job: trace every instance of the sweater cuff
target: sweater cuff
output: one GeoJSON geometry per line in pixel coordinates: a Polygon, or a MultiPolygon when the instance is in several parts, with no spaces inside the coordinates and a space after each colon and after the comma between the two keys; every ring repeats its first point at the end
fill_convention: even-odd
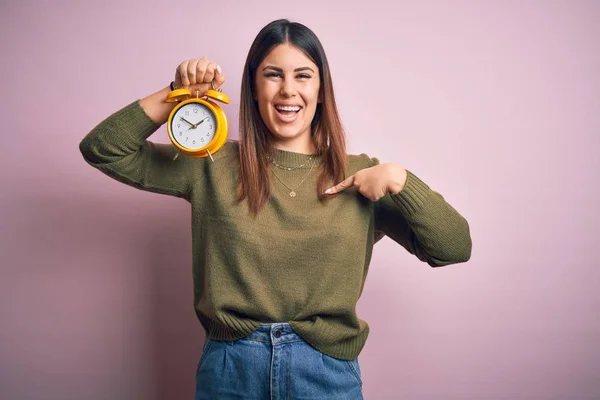
{"type": "Polygon", "coordinates": [[[390,194],[390,196],[394,202],[400,209],[404,215],[411,215],[419,211],[425,203],[431,191],[430,187],[426,184],[410,171],[407,170],[407,181],[403,189],[398,194],[390,194]]]}

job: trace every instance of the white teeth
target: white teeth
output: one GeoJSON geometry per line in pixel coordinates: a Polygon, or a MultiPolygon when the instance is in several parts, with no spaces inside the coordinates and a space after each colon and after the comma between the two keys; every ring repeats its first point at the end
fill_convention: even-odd
{"type": "Polygon", "coordinates": [[[300,110],[301,107],[297,106],[275,106],[276,109],[280,111],[292,111],[296,112],[300,110]]]}

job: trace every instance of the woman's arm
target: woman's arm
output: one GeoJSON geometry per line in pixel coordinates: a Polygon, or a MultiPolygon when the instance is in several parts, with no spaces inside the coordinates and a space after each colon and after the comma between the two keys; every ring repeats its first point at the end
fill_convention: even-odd
{"type": "Polygon", "coordinates": [[[326,194],[334,194],[352,187],[356,188],[360,194],[374,202],[375,210],[375,242],[387,235],[421,260],[434,267],[469,261],[472,245],[468,222],[438,193],[434,191],[414,174],[398,165],[392,163],[380,164],[377,158],[370,158],[363,153],[363,165],[371,167],[364,167],[340,183],[325,191],[326,194]]]}
{"type": "Polygon", "coordinates": [[[465,262],[471,258],[472,243],[469,225],[466,219],[446,201],[442,195],[433,190],[410,171],[407,171],[407,180],[405,186],[399,193],[386,195],[375,203],[375,230],[383,233],[402,246],[417,258],[433,267],[437,267],[465,262]]]}
{"type": "Polygon", "coordinates": [[[158,123],[166,110],[158,105],[160,95],[166,92],[162,89],[149,97],[153,103],[148,104],[147,98],[141,101],[135,101],[114,113],[101,122],[88,133],[80,143],[79,148],[86,162],[109,176],[121,182],[143,190],[187,198],[190,190],[190,174],[188,170],[188,161],[183,157],[173,160],[177,152],[176,148],[171,145],[154,143],[146,139],[162,125],[158,123]],[[142,105],[144,100],[156,121],[147,114],[142,105]]]}
{"type": "MultiPolygon", "coordinates": [[[[115,179],[140,189],[179,197],[188,198],[195,176],[202,168],[192,168],[192,163],[203,163],[206,159],[192,159],[188,157],[175,157],[177,150],[172,144],[157,144],[146,139],[166,122],[170,113],[176,104],[165,101],[170,91],[168,86],[124,107],[103,120],[86,135],[80,143],[79,148],[86,162],[115,179]]],[[[214,80],[219,87],[224,81],[224,77],[215,63],[203,58],[183,62],[176,68],[175,81],[176,86],[199,91],[203,94],[210,86],[210,82],[214,80]]]]}

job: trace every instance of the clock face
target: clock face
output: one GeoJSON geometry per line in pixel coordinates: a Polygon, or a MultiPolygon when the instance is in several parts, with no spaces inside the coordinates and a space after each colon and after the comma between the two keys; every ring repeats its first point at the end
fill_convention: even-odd
{"type": "Polygon", "coordinates": [[[183,147],[193,150],[204,147],[210,143],[215,136],[216,128],[216,120],[212,111],[202,104],[196,103],[188,103],[179,108],[172,118],[171,125],[171,132],[176,141],[183,147]]]}

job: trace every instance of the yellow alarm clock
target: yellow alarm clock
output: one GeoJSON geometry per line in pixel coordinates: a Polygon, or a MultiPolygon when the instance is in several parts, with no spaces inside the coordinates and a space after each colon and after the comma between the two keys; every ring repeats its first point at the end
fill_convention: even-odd
{"type": "Polygon", "coordinates": [[[171,142],[178,148],[179,152],[191,157],[198,158],[210,157],[214,161],[212,157],[226,142],[228,134],[228,123],[225,112],[215,101],[226,104],[230,103],[228,97],[219,90],[214,90],[214,84],[212,89],[208,90],[203,96],[198,96],[200,91],[196,91],[196,97],[192,97],[190,91],[186,89],[178,89],[171,91],[167,97],[166,102],[179,102],[170,113],[167,123],[167,129],[171,142]]]}

